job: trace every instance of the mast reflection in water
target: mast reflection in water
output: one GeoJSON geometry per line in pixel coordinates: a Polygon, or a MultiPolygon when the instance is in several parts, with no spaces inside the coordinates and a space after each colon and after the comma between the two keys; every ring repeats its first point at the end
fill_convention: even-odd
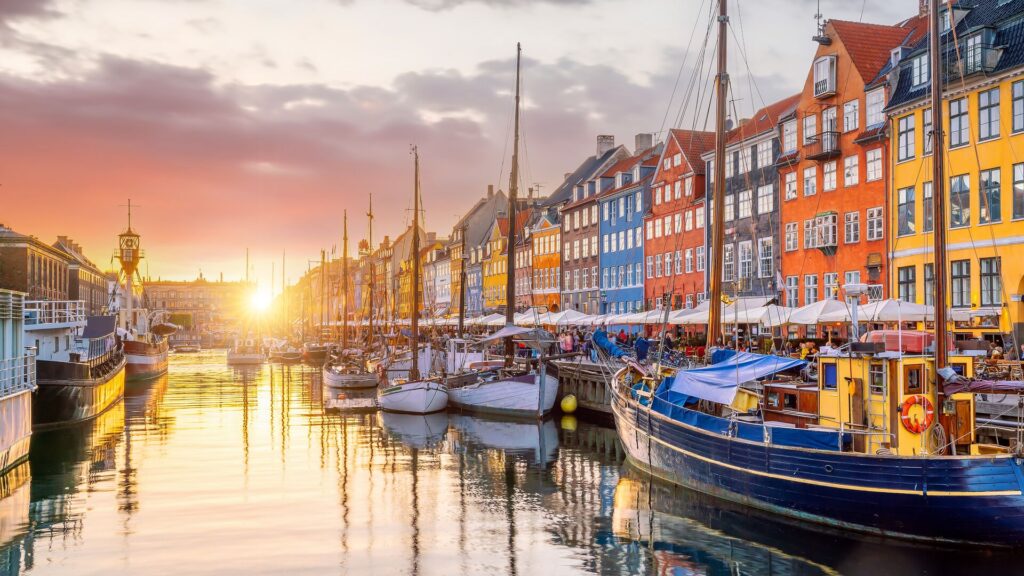
{"type": "Polygon", "coordinates": [[[319,371],[301,366],[266,366],[241,370],[226,368],[222,352],[173,356],[168,377],[128,388],[125,400],[91,423],[34,436],[30,461],[0,479],[0,574],[272,574],[283,573],[402,574],[794,574],[975,573],[1006,564],[1006,559],[854,541],[803,528],[783,526],[679,488],[658,483],[624,465],[614,430],[574,420],[506,421],[455,413],[418,416],[377,413],[371,399],[321,388],[319,371]]]}

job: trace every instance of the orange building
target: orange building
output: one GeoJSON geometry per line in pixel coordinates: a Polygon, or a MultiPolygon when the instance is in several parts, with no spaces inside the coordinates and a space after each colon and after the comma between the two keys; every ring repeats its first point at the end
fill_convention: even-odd
{"type": "MultiPolygon", "coordinates": [[[[787,306],[802,306],[826,298],[839,298],[841,285],[861,282],[871,286],[870,299],[886,297],[886,192],[888,144],[884,109],[889,89],[887,78],[892,51],[919,39],[926,28],[926,18],[918,16],[893,26],[828,20],[816,40],[819,44],[795,112],[780,123],[781,155],[778,160],[781,196],[782,269],[784,301],[787,306]]],[[[808,328],[808,336],[815,336],[813,327],[808,328]]]]}
{"type": "Polygon", "coordinates": [[[531,229],[532,239],[532,305],[539,307],[546,307],[549,311],[556,312],[560,310],[561,236],[561,228],[558,221],[558,214],[554,211],[547,211],[540,216],[531,229]]]}

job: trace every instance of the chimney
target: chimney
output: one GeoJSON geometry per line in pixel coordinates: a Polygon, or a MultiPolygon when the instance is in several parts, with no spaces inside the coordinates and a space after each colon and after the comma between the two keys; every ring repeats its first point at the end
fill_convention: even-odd
{"type": "Polygon", "coordinates": [[[650,133],[640,133],[635,135],[635,145],[634,154],[638,154],[653,147],[653,143],[654,135],[650,133]]]}
{"type": "Polygon", "coordinates": [[[928,15],[929,11],[929,0],[919,0],[919,16],[923,17],[928,15]]]}
{"type": "Polygon", "coordinates": [[[487,186],[487,198],[489,199],[493,198],[494,192],[494,186],[495,185],[491,184],[487,186]]]}
{"type": "Polygon", "coordinates": [[[615,142],[614,135],[598,135],[596,138],[596,155],[600,157],[608,151],[615,147],[615,142]]]}

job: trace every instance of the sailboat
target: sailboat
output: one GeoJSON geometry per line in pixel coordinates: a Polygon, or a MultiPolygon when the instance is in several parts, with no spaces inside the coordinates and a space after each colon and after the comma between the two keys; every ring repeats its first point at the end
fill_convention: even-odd
{"type": "Polygon", "coordinates": [[[375,388],[378,383],[378,377],[373,373],[367,371],[359,351],[352,351],[348,349],[348,327],[347,323],[349,294],[347,216],[347,211],[344,215],[343,250],[342,266],[343,270],[343,283],[342,287],[343,313],[342,340],[341,349],[331,353],[322,369],[322,380],[325,385],[332,388],[375,388]]]}
{"type": "Polygon", "coordinates": [[[520,97],[521,46],[517,44],[514,132],[514,142],[510,175],[510,189],[508,203],[508,228],[506,304],[506,326],[480,343],[485,344],[497,340],[505,340],[505,368],[481,373],[476,379],[452,384],[449,389],[450,402],[455,407],[472,411],[522,417],[542,417],[553,409],[557,395],[558,379],[548,372],[548,363],[543,355],[554,339],[544,331],[514,326],[516,293],[515,272],[515,250],[517,196],[519,173],[520,97]],[[539,354],[534,366],[528,368],[516,367],[514,338],[539,354]]]}
{"type": "MultiPolygon", "coordinates": [[[[926,542],[1018,547],[1024,543],[1024,459],[1020,449],[976,443],[975,400],[968,385],[951,386],[949,382],[972,375],[974,361],[968,354],[952,352],[946,327],[945,224],[946,207],[942,132],[933,130],[935,302],[934,354],[907,354],[900,344],[855,340],[843,356],[821,358],[816,387],[805,389],[779,387],[751,409],[735,402],[749,397],[742,386],[804,363],[800,360],[743,353],[713,365],[691,370],[675,370],[655,363],[649,370],[630,360],[613,378],[611,404],[618,433],[631,464],[667,481],[792,520],[810,522],[846,531],[926,542]],[[794,424],[773,418],[770,408],[786,394],[810,393],[818,404],[809,423],[794,424]]],[[[711,301],[718,302],[721,288],[721,253],[725,91],[726,0],[719,1],[719,60],[716,168],[712,238],[716,238],[711,301]]],[[[942,127],[941,17],[937,0],[930,0],[932,126],[942,127]]],[[[708,334],[710,344],[716,343],[721,317],[713,304],[708,334]]]]}
{"type": "MultiPolygon", "coordinates": [[[[412,303],[411,307],[410,366],[407,378],[397,378],[391,379],[388,386],[379,391],[378,400],[381,409],[387,412],[395,412],[413,414],[426,414],[441,411],[447,407],[449,399],[448,388],[440,377],[420,378],[421,357],[419,343],[419,318],[420,298],[419,289],[422,283],[420,268],[419,218],[420,208],[419,149],[413,146],[414,164],[414,202],[412,232],[412,274],[411,287],[412,303]]],[[[424,366],[428,372],[430,367],[424,366]]]]}

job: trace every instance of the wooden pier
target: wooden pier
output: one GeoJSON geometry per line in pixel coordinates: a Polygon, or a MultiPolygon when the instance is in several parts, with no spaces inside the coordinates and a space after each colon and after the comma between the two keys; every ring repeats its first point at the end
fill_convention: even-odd
{"type": "Polygon", "coordinates": [[[584,360],[555,361],[558,370],[560,386],[559,393],[559,402],[565,396],[571,394],[576,395],[578,409],[610,418],[611,416],[609,384],[613,373],[609,366],[584,360]]]}

